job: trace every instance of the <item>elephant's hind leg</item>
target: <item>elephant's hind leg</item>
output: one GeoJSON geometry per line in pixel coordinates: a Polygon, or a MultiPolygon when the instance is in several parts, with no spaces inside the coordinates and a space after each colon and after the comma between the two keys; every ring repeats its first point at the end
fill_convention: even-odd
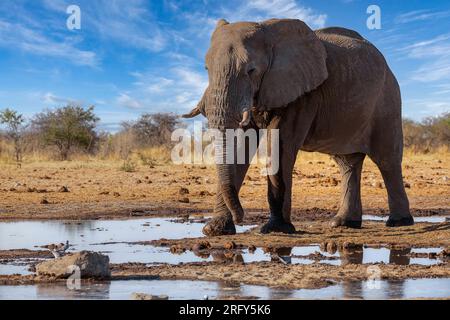
{"type": "Polygon", "coordinates": [[[333,219],[331,223],[332,227],[344,226],[354,228],[360,228],[362,221],[362,209],[360,187],[360,183],[362,167],[365,156],[365,154],[359,153],[353,153],[355,154],[343,155],[335,155],[334,159],[339,166],[342,179],[341,186],[341,195],[340,206],[337,214],[333,219]]]}
{"type": "Polygon", "coordinates": [[[390,227],[409,226],[414,224],[414,220],[410,212],[409,203],[403,181],[401,164],[401,160],[383,160],[373,159],[377,165],[381,173],[387,189],[390,214],[386,226],[390,227]]]}

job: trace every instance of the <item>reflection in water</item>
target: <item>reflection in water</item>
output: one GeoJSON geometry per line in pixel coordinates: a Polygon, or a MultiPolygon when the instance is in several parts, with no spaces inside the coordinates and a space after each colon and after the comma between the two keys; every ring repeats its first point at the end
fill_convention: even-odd
{"type": "Polygon", "coordinates": [[[263,299],[367,299],[386,299],[439,298],[450,298],[450,279],[411,279],[403,281],[393,281],[379,280],[379,286],[373,287],[366,281],[359,281],[347,282],[319,289],[311,289],[291,290],[252,285],[234,284],[223,282],[193,281],[179,280],[144,280],[112,281],[111,283],[83,284],[81,290],[69,290],[64,283],[17,286],[0,286],[0,299],[116,299],[129,299],[134,292],[158,295],[167,295],[172,299],[202,299],[206,296],[211,299],[223,298],[232,296],[237,297],[257,297],[263,299]]]}
{"type": "Polygon", "coordinates": [[[40,284],[36,285],[36,294],[40,299],[65,300],[71,300],[92,299],[101,300],[110,298],[109,293],[111,285],[108,281],[104,283],[84,283],[79,290],[73,290],[69,289],[66,285],[62,284],[55,285],[53,284],[40,284]]]}
{"type": "MultiPolygon", "coordinates": [[[[182,255],[186,255],[184,262],[212,261],[230,263],[247,263],[267,261],[274,262],[280,262],[286,264],[310,264],[315,262],[320,263],[344,266],[350,264],[375,264],[382,263],[386,264],[407,265],[411,264],[430,265],[441,263],[443,260],[429,258],[426,253],[433,252],[439,252],[442,248],[423,248],[419,249],[403,248],[365,248],[361,245],[354,244],[350,247],[320,247],[316,245],[308,246],[269,248],[257,248],[255,251],[246,249],[242,250],[215,250],[187,251],[182,255]],[[416,258],[410,258],[414,254],[421,254],[425,257],[416,258]],[[324,249],[327,251],[320,251],[324,249]]],[[[168,259],[172,255],[162,248],[160,248],[158,261],[170,263],[176,263],[176,261],[168,259]]]]}
{"type": "Polygon", "coordinates": [[[390,264],[403,265],[409,265],[410,263],[410,258],[411,248],[402,248],[398,249],[392,249],[390,250],[389,261],[390,264]]]}

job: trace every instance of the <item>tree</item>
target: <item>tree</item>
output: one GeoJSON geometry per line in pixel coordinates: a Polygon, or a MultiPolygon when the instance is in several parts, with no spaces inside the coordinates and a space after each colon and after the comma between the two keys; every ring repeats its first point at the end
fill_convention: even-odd
{"type": "Polygon", "coordinates": [[[16,111],[7,108],[6,110],[0,111],[0,124],[6,125],[6,133],[9,139],[13,140],[14,146],[14,154],[17,165],[20,166],[22,159],[22,150],[23,152],[22,143],[22,139],[23,133],[25,126],[25,120],[22,114],[20,114],[16,111]]]}
{"type": "Polygon", "coordinates": [[[97,137],[95,130],[96,124],[99,120],[94,113],[94,106],[91,106],[86,109],[80,106],[73,105],[69,105],[64,107],[53,110],[48,110],[36,115],[32,122],[34,129],[37,131],[45,145],[57,147],[62,160],[67,160],[71,151],[75,147],[83,148],[88,151],[93,145],[97,137]]]}
{"type": "Polygon", "coordinates": [[[135,122],[125,122],[121,124],[125,131],[132,131],[141,146],[160,146],[171,142],[171,134],[180,124],[178,116],[168,113],[156,113],[154,114],[144,113],[135,122]]]}

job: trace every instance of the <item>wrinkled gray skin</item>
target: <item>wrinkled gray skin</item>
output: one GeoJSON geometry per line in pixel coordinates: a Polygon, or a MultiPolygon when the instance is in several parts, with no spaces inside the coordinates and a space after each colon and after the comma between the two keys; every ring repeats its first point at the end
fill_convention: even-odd
{"type": "MultiPolygon", "coordinates": [[[[212,36],[210,47],[206,56],[206,65],[209,77],[209,85],[198,105],[186,117],[192,117],[201,113],[207,117],[210,127],[219,129],[252,128],[279,129],[280,145],[280,168],[277,174],[268,176],[268,198],[270,209],[270,220],[260,228],[262,233],[277,232],[294,233],[295,229],[290,220],[291,208],[292,170],[299,150],[322,152],[333,156],[339,166],[342,177],[342,190],[339,211],[330,224],[334,227],[343,226],[361,228],[362,214],[360,183],[362,165],[366,154],[376,163],[382,174],[388,194],[390,214],[387,226],[406,226],[414,223],[409,210],[409,203],[403,185],[401,164],[402,160],[403,138],[401,122],[401,98],[398,84],[381,53],[370,43],[354,31],[335,27],[313,31],[300,20],[273,19],[260,23],[245,22],[231,23],[220,20],[212,36]]],[[[235,233],[235,224],[242,221],[244,214],[238,194],[248,168],[248,164],[217,164],[218,182],[215,216],[202,231],[209,236],[235,233]]]]}

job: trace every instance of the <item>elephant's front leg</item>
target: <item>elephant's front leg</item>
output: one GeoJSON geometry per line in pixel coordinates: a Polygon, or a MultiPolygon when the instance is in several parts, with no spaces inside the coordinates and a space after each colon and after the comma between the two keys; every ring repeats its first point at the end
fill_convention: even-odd
{"type": "Polygon", "coordinates": [[[281,232],[290,234],[295,232],[295,228],[291,222],[290,218],[291,210],[292,182],[292,173],[298,151],[293,149],[293,147],[283,146],[280,142],[279,159],[279,168],[276,173],[268,175],[268,199],[270,210],[270,217],[268,222],[261,227],[261,233],[281,232]]]}
{"type": "MultiPolygon", "coordinates": [[[[217,188],[216,200],[214,210],[214,217],[207,223],[203,229],[203,233],[207,236],[211,236],[228,235],[236,234],[236,231],[231,212],[227,207],[224,200],[222,194],[222,190],[219,184],[217,188]]],[[[240,164],[235,166],[235,186],[237,191],[239,192],[246,174],[250,165],[248,164],[240,164]]]]}

